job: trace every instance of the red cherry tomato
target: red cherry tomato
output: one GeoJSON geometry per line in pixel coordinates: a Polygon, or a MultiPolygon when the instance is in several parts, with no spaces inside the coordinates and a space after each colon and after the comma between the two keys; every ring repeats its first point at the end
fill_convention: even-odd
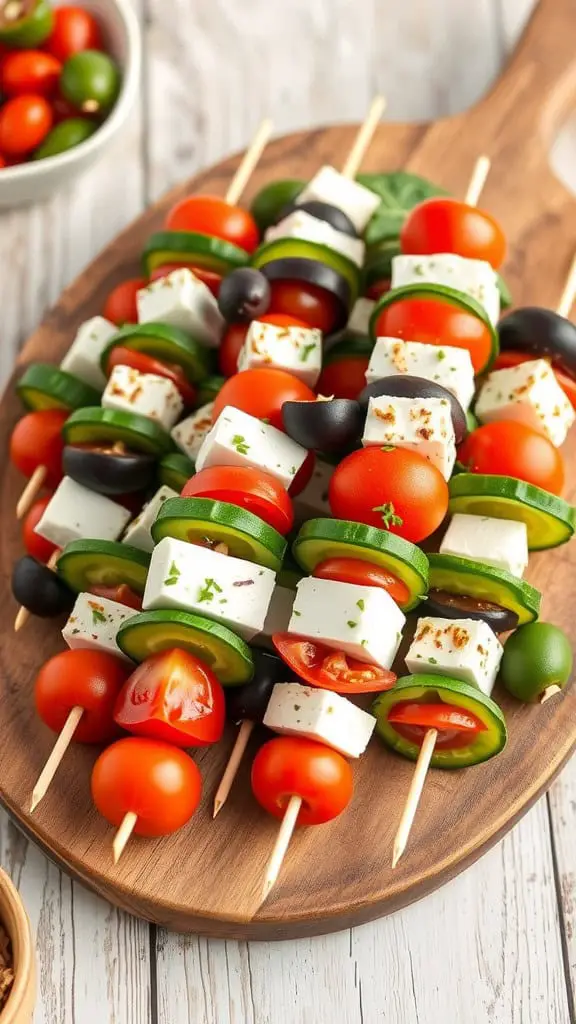
{"type": "Polygon", "coordinates": [[[435,747],[439,749],[456,749],[466,747],[478,732],[486,731],[487,725],[469,710],[439,703],[419,703],[415,701],[400,701],[392,707],[388,715],[388,721],[394,725],[395,731],[410,742],[421,746],[427,731],[432,728],[438,731],[435,747]]]}
{"type": "Polygon", "coordinates": [[[136,297],[139,290],[146,287],[147,281],[141,278],[133,278],[125,281],[116,286],[108,296],[103,311],[103,316],[114,324],[120,326],[126,323],[136,323],[138,319],[136,297]]]}
{"type": "MultiPolygon", "coordinates": [[[[527,361],[531,361],[535,358],[534,354],[523,353],[514,351],[501,351],[495,361],[493,369],[502,369],[516,366],[527,361]]],[[[576,409],[576,380],[560,367],[558,367],[552,364],[555,376],[560,386],[563,390],[574,408],[576,409]]]]}
{"type": "Polygon", "coordinates": [[[502,230],[494,218],[484,211],[453,198],[433,197],[422,202],[410,211],[401,230],[400,238],[402,253],[429,255],[437,253],[455,253],[467,258],[486,260],[496,269],[502,264],[506,250],[506,240],[502,230]]]}
{"type": "Polygon", "coordinates": [[[225,382],[215,400],[213,414],[213,422],[215,422],[223,408],[228,405],[238,408],[283,430],[281,410],[285,401],[315,401],[316,397],[313,391],[305,384],[297,378],[285,371],[277,369],[259,368],[237,373],[225,382]]]}
{"type": "Polygon", "coordinates": [[[329,501],[332,514],[335,518],[355,521],[382,528],[416,543],[431,535],[443,521],[448,509],[448,486],[439,470],[419,454],[399,447],[388,449],[369,447],[352,453],[343,460],[333,473],[329,485],[329,501]]]}
{"type": "Polygon", "coordinates": [[[369,362],[369,355],[364,356],[347,356],[326,364],[322,371],[316,387],[318,394],[340,398],[356,399],[366,385],[365,377],[369,362]]]}
{"type": "Polygon", "coordinates": [[[8,164],[4,157],[0,154],[0,169],[4,168],[8,166],[8,164]]]}
{"type": "Polygon", "coordinates": [[[122,659],[106,652],[78,649],[63,651],[48,661],[39,672],[35,685],[35,704],[39,716],[48,727],[57,732],[61,731],[71,710],[79,705],[84,711],[74,735],[76,742],[97,743],[109,741],[118,733],[113,717],[114,705],[119,692],[129,675],[130,669],[122,659]]]}
{"type": "Polygon", "coordinates": [[[250,253],[256,249],[259,243],[259,233],[258,228],[251,214],[242,208],[228,203],[221,197],[210,195],[194,195],[185,198],[176,204],[169,212],[165,224],[166,229],[172,231],[188,231],[217,237],[230,242],[250,253]]]}
{"type": "Polygon", "coordinates": [[[188,269],[200,280],[205,283],[214,296],[218,298],[221,282],[222,284],[222,276],[212,271],[200,267],[196,267],[183,263],[170,263],[158,267],[151,272],[150,279],[152,281],[163,278],[176,270],[184,269],[188,269]]]}
{"type": "Polygon", "coordinates": [[[103,49],[103,44],[99,24],[92,14],[83,8],[72,6],[62,6],[54,9],[54,26],[51,34],[45,45],[46,49],[62,63],[75,53],[86,50],[103,49]]]}
{"type": "Polygon", "coordinates": [[[376,301],[383,295],[390,291],[391,285],[391,278],[386,278],[381,280],[377,281],[370,285],[366,291],[366,298],[376,301]]]}
{"type": "Polygon", "coordinates": [[[182,497],[210,498],[236,505],[253,513],[284,536],[292,529],[294,519],[292,504],[289,496],[276,478],[269,474],[249,467],[215,466],[200,470],[186,484],[182,492],[182,497]]]}
{"type": "Polygon", "coordinates": [[[315,285],[300,281],[272,281],[271,286],[271,292],[270,311],[278,314],[282,313],[304,322],[307,326],[320,329],[323,333],[327,334],[332,332],[339,318],[340,312],[340,305],[336,297],[326,290],[315,285]]]}
{"type": "Polygon", "coordinates": [[[98,810],[112,825],[119,826],[128,811],[137,814],[137,822],[134,829],[135,834],[151,837],[166,835],[178,830],[191,818],[200,801],[202,782],[200,772],[193,760],[182,750],[167,743],[142,737],[129,737],[120,740],[104,750],[94,765],[91,782],[92,796],[98,810]]]}
{"type": "Polygon", "coordinates": [[[47,100],[42,95],[20,95],[11,99],[0,108],[0,151],[9,156],[23,156],[28,154],[38,147],[50,130],[53,122],[53,116],[51,108],[47,100]]]}
{"type": "Polygon", "coordinates": [[[222,338],[221,344],[218,353],[218,363],[221,374],[226,377],[233,377],[238,371],[238,360],[249,327],[249,323],[232,323],[227,328],[222,338]]]}
{"type": "Polygon", "coordinates": [[[22,536],[25,549],[32,556],[44,563],[47,563],[54,552],[57,548],[57,546],[46,540],[35,532],[35,528],[42,517],[47,506],[51,500],[52,494],[49,494],[34,503],[25,518],[22,525],[22,536]]]}
{"type": "Polygon", "coordinates": [[[292,671],[310,685],[319,688],[328,689],[338,693],[364,693],[379,692],[390,689],[396,681],[397,677],[394,673],[375,665],[352,658],[340,651],[336,651],[313,640],[287,633],[275,633],[272,637],[273,644],[284,661],[292,671]]]}
{"type": "Polygon", "coordinates": [[[95,596],[108,599],[138,611],[142,611],[142,597],[134,592],[127,584],[121,584],[115,587],[92,586],[91,593],[95,596]]]}
{"type": "Polygon", "coordinates": [[[282,818],[290,798],[295,795],[303,799],[297,820],[297,825],[318,825],[334,819],[346,808],[353,795],[353,779],[351,767],[342,755],[323,744],[299,737],[278,737],[267,742],[260,748],[253,762],[251,779],[254,796],[266,811],[277,818],[282,818]]]}
{"type": "Polygon", "coordinates": [[[38,467],[43,466],[47,471],[45,482],[47,487],[54,489],[62,478],[62,457],[64,445],[61,430],[69,415],[69,411],[56,409],[29,412],[19,420],[12,433],[10,441],[10,460],[25,477],[30,477],[38,467]]]}
{"type": "Polygon", "coordinates": [[[296,497],[303,491],[310,481],[314,471],[316,459],[314,452],[309,451],[304,461],[295,476],[289,488],[288,493],[291,497],[296,497]]]}
{"type": "Polygon", "coordinates": [[[478,428],[470,433],[458,449],[458,461],[471,472],[513,477],[530,483],[554,494],[561,495],[565,477],[564,462],[560,451],[543,435],[524,424],[516,421],[497,421],[478,428]]]}
{"type": "Polygon", "coordinates": [[[145,353],[136,351],[122,345],[118,345],[111,350],[107,358],[106,369],[107,375],[110,375],[115,366],[124,365],[146,374],[152,374],[166,378],[174,384],[186,406],[194,406],[196,399],[196,389],[187,379],[182,368],[174,364],[166,364],[145,353]]]}
{"type": "Polygon", "coordinates": [[[26,50],[11,52],[2,62],[0,77],[0,88],[6,96],[12,97],[28,93],[46,96],[51,96],[56,90],[62,69],[60,61],[50,54],[35,50],[26,50]]]}
{"type": "Polygon", "coordinates": [[[470,354],[475,373],[483,372],[489,362],[492,350],[492,340],[489,328],[480,318],[454,306],[450,302],[437,299],[414,298],[400,300],[383,309],[377,321],[375,330],[376,336],[398,337],[403,339],[436,345],[451,346],[466,349],[470,354]]]}
{"type": "Polygon", "coordinates": [[[341,557],[333,557],[319,563],[311,574],[317,578],[363,586],[373,586],[386,590],[395,601],[401,605],[407,602],[410,596],[410,592],[407,586],[395,576],[379,566],[360,559],[341,557]]]}

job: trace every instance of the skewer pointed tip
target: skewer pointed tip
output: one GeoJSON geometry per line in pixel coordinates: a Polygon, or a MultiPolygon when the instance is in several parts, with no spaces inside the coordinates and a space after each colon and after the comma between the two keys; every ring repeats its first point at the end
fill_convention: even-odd
{"type": "Polygon", "coordinates": [[[269,895],[273,887],[274,883],[272,879],[267,878],[263,886],[261,893],[261,905],[265,902],[269,895]]]}
{"type": "Polygon", "coordinates": [[[217,800],[214,801],[213,812],[213,820],[215,819],[222,808],[224,804],[223,801],[217,800]]]}
{"type": "Polygon", "coordinates": [[[13,629],[16,633],[21,630],[28,620],[30,614],[26,608],[23,605],[19,610],[14,621],[13,629]]]}
{"type": "Polygon", "coordinates": [[[547,687],[543,692],[540,698],[540,704],[544,704],[548,701],[556,696],[562,692],[561,687],[555,684],[554,684],[547,687]]]}
{"type": "Polygon", "coordinates": [[[30,806],[30,813],[32,814],[40,803],[44,794],[40,795],[34,789],[32,796],[30,806]]]}
{"type": "Polygon", "coordinates": [[[398,848],[395,846],[394,848],[391,867],[395,869],[398,863],[402,856],[404,849],[402,848],[398,848]]]}

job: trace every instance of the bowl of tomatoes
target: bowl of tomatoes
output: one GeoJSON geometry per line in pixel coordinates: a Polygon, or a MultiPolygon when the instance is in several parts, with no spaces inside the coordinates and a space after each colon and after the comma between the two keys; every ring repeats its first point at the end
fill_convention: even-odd
{"type": "Polygon", "coordinates": [[[132,110],[138,93],[141,58],[140,28],[129,0],[82,0],[81,6],[45,0],[0,0],[0,207],[9,208],[46,199],[98,160],[123,130],[132,110]]]}

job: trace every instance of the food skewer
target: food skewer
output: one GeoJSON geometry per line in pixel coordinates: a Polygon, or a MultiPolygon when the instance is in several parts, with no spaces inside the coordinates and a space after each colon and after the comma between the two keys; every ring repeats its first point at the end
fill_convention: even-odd
{"type": "Polygon", "coordinates": [[[289,799],[269,862],[267,866],[261,897],[262,903],[267,898],[278,877],[294,831],[302,804],[302,798],[294,794],[289,799]]]}
{"type": "MultiPolygon", "coordinates": [[[[14,632],[19,632],[26,624],[31,616],[31,612],[23,605],[21,605],[14,620],[14,632]]],[[[61,551],[58,548],[52,555],[46,565],[47,569],[53,572],[55,571],[61,551]]]]}
{"type": "Polygon", "coordinates": [[[382,95],[377,95],[373,100],[363,123],[358,131],[354,142],[341,171],[342,175],[350,179],[354,179],[361,165],[368,148],[371,142],[376,128],[386,108],[386,98],[382,95]]]}
{"type": "Polygon", "coordinates": [[[248,719],[242,719],[228,762],[220,782],[214,799],[213,818],[217,816],[227,800],[254,728],[257,723],[248,719]]]}

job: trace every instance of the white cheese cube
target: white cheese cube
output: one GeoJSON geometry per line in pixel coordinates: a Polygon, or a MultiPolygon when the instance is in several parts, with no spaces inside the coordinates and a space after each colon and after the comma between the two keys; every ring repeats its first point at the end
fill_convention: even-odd
{"type": "Polygon", "coordinates": [[[274,686],[263,721],[264,726],[281,735],[300,736],[323,743],[349,758],[357,758],[364,753],[376,725],[375,717],[358,707],[349,700],[339,694],[294,683],[279,683],[274,686]]]}
{"type": "Polygon", "coordinates": [[[265,234],[265,240],[268,242],[283,238],[294,238],[306,240],[323,245],[345,256],[360,267],[363,265],[365,250],[364,242],[359,238],[354,238],[336,229],[332,225],[313,216],[309,212],[296,210],[268,229],[265,234]]]}
{"type": "Polygon", "coordinates": [[[180,450],[194,462],[205,438],[211,429],[212,425],[212,417],[214,402],[210,402],[201,407],[177,424],[171,431],[171,437],[180,450]]]}
{"type": "Polygon", "coordinates": [[[275,582],[275,573],[270,569],[202,547],[170,538],[165,538],[153,549],[143,602],[143,610],[175,608],[202,615],[227,625],[247,642],[263,629],[275,582]]]}
{"type": "Polygon", "coordinates": [[[475,392],[474,372],[470,355],[467,350],[449,346],[442,346],[406,341],[397,338],[379,337],[371,354],[366,376],[367,385],[384,377],[407,374],[420,377],[438,383],[455,395],[465,411],[469,407],[475,392]]]}
{"type": "Polygon", "coordinates": [[[255,368],[271,367],[284,370],[306,383],[310,388],[314,387],[320,374],[322,362],[322,333],[318,329],[293,326],[282,327],[255,320],[250,325],[238,359],[238,372],[255,368]]]}
{"type": "Polygon", "coordinates": [[[406,620],[404,615],[389,594],[384,589],[306,577],[297,583],[297,593],[288,629],[289,632],[307,637],[360,661],[373,663],[387,670],[391,667],[401,641],[402,630],[406,620]]]}
{"type": "Polygon", "coordinates": [[[383,396],[370,399],[362,443],[365,447],[375,445],[383,446],[388,445],[403,447],[416,452],[426,458],[441,472],[445,479],[449,479],[456,459],[455,435],[452,422],[450,402],[446,399],[414,399],[383,396]]]}
{"type": "Polygon", "coordinates": [[[170,498],[179,497],[178,492],[165,485],[158,489],[149,502],[145,504],[141,512],[129,525],[122,539],[123,542],[147,552],[152,552],[154,548],[154,541],[151,534],[151,529],[164,502],[170,498]]]}
{"type": "Polygon", "coordinates": [[[574,409],[558,382],[549,363],[543,359],[536,359],[505,369],[497,370],[489,374],[480,390],[475,408],[475,414],[483,424],[501,420],[514,420],[522,422],[548,437],[554,445],[561,446],[575,417],[574,409]]]}
{"type": "Polygon", "coordinates": [[[68,351],[60,364],[61,369],[77,377],[96,389],[102,391],[106,384],[106,378],[101,368],[101,357],[110,340],[118,330],[117,326],[101,316],[95,316],[81,325],[68,351]]]}
{"type": "Polygon", "coordinates": [[[335,469],[334,465],[317,459],[309,482],[299,495],[294,499],[294,509],[296,518],[300,521],[304,521],[308,519],[330,517],[331,513],[328,497],[329,484],[335,469]]]}
{"type": "Polygon", "coordinates": [[[63,638],[70,649],[89,649],[95,651],[102,651],[116,655],[126,661],[130,661],[117,645],[116,638],[120,626],[137,612],[130,607],[108,599],[97,597],[88,593],[80,593],[68,620],[62,631],[63,638]]]}
{"type": "Polygon", "coordinates": [[[167,378],[153,374],[142,373],[126,365],[117,365],[113,369],[101,399],[102,407],[139,414],[151,419],[168,431],[174,426],[183,409],[183,402],[179,392],[174,383],[167,378]]]}
{"type": "Polygon", "coordinates": [[[481,620],[426,617],[418,619],[415,635],[405,660],[409,673],[430,673],[448,676],[476,687],[489,696],[495,683],[503,651],[502,645],[487,623],[481,620]]]}
{"type": "Polygon", "coordinates": [[[345,213],[350,219],[359,233],[363,232],[373,214],[379,206],[381,201],[378,195],[369,189],[353,180],[347,178],[330,165],[324,165],[297,196],[296,203],[300,204],[312,200],[318,200],[333,205],[345,213]]]}
{"type": "Polygon", "coordinates": [[[52,497],[35,529],[38,534],[58,547],[63,548],[72,541],[82,539],[117,540],[131,518],[129,511],[109,498],[88,489],[79,484],[69,477],[64,477],[52,497]]]}
{"type": "Polygon", "coordinates": [[[196,470],[218,465],[229,466],[245,466],[260,469],[276,477],[287,491],[309,452],[278,429],[232,406],[225,406],[213,427],[205,438],[196,459],[196,470]]]}
{"type": "Polygon", "coordinates": [[[496,323],[500,314],[500,297],[496,273],[487,261],[467,258],[452,253],[441,253],[432,255],[400,255],[393,257],[391,287],[395,288],[427,282],[448,286],[471,296],[483,307],[492,323],[496,323]]]}
{"type": "Polygon", "coordinates": [[[512,520],[503,520],[490,517],[457,513],[453,516],[439,549],[440,554],[448,554],[483,562],[522,578],[529,561],[526,523],[512,520]]]}
{"type": "Polygon", "coordinates": [[[369,327],[372,314],[376,304],[373,300],[361,296],[355,303],[349,318],[347,326],[347,331],[364,336],[369,336],[369,327]]]}
{"type": "Polygon", "coordinates": [[[137,304],[139,323],[154,322],[172,325],[188,332],[199,342],[208,347],[217,347],[224,329],[224,321],[219,311],[217,302],[207,286],[201,281],[187,268],[181,268],[151,283],[137,293],[137,304]]]}

